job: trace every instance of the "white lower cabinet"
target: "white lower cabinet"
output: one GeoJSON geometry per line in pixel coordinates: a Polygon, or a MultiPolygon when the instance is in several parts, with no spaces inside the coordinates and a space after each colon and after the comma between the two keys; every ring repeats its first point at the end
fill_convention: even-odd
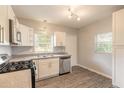
{"type": "Polygon", "coordinates": [[[45,78],[49,76],[50,76],[50,72],[51,64],[49,61],[50,60],[45,59],[47,60],[40,60],[39,63],[39,79],[45,78]]]}
{"type": "Polygon", "coordinates": [[[49,71],[50,69],[49,74],[51,76],[58,75],[59,73],[59,58],[55,59],[51,59],[49,63],[49,69],[50,67],[49,71]]]}
{"type": "Polygon", "coordinates": [[[5,73],[1,74],[0,75],[0,88],[31,88],[32,87],[31,76],[31,71],[29,68],[28,70],[14,71],[16,72],[7,73],[3,74],[5,73]]]}
{"type": "Polygon", "coordinates": [[[34,60],[36,67],[37,68],[36,73],[39,73],[37,74],[36,75],[36,80],[39,80],[51,77],[58,75],[59,75],[59,58],[50,58],[46,59],[34,60]]]}

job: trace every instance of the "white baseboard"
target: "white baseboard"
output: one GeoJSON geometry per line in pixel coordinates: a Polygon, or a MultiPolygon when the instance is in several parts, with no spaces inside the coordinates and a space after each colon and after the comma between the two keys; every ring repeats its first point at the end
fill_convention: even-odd
{"type": "Polygon", "coordinates": [[[96,73],[108,78],[112,79],[112,77],[103,73],[90,68],[83,65],[77,64],[77,66],[79,66],[88,70],[96,73]]]}

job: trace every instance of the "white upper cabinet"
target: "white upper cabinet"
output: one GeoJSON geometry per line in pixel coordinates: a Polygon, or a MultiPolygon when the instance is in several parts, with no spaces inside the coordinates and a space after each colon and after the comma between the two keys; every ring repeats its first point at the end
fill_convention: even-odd
{"type": "Polygon", "coordinates": [[[33,29],[29,27],[24,25],[20,25],[18,20],[11,6],[0,5],[0,45],[8,45],[10,44],[16,46],[14,45],[19,46],[33,46],[33,39],[34,41],[33,33],[33,29]]]}
{"type": "Polygon", "coordinates": [[[28,44],[27,45],[28,39],[28,30],[26,26],[21,24],[20,25],[21,38],[21,46],[27,46],[28,44]]]}
{"type": "Polygon", "coordinates": [[[33,42],[34,38],[33,33],[33,29],[29,27],[22,24],[20,24],[20,28],[21,36],[21,46],[33,46],[33,42]]]}
{"type": "Polygon", "coordinates": [[[28,38],[29,36],[29,46],[34,46],[34,32],[33,28],[30,28],[30,26],[28,32],[29,30],[28,38]]]}
{"type": "Polygon", "coordinates": [[[8,19],[10,19],[14,20],[15,16],[14,12],[11,6],[8,6],[8,19]]]}
{"type": "MultiPolygon", "coordinates": [[[[17,45],[20,46],[21,45],[21,32],[20,32],[20,27],[19,27],[20,25],[19,25],[19,22],[14,13],[14,12],[11,6],[8,6],[8,19],[10,21],[11,20],[11,27],[12,29],[11,29],[11,35],[10,35],[10,38],[11,39],[10,42],[12,45],[17,45]]],[[[9,25],[10,25],[10,22],[9,22],[9,25]]],[[[8,28],[9,28],[9,27],[8,28]]],[[[10,30],[10,29],[9,29],[10,30]]]]}
{"type": "Polygon", "coordinates": [[[14,21],[14,25],[16,26],[13,26],[17,29],[19,29],[19,25],[20,27],[19,22],[15,14],[14,13],[14,12],[11,6],[8,6],[8,19],[10,19],[14,21]]]}
{"type": "Polygon", "coordinates": [[[8,26],[8,22],[7,13],[8,15],[7,10],[8,6],[2,5],[0,5],[0,45],[9,45],[9,33],[8,26]]]}
{"type": "Polygon", "coordinates": [[[64,32],[54,32],[54,46],[65,46],[65,37],[66,33],[64,32]]]}
{"type": "Polygon", "coordinates": [[[124,9],[121,10],[114,13],[113,14],[113,44],[116,45],[124,45],[124,9]]]}

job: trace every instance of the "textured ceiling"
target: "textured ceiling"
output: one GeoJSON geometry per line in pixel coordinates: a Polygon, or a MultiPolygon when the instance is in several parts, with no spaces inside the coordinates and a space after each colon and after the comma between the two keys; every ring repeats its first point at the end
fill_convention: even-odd
{"type": "Polygon", "coordinates": [[[49,23],[52,23],[61,25],[74,28],[78,28],[78,29],[93,22],[97,20],[99,20],[108,16],[111,16],[113,12],[118,10],[122,8],[124,8],[124,6],[120,5],[85,5],[71,6],[72,7],[73,7],[73,11],[78,15],[79,15],[81,19],[82,20],[78,21],[77,20],[73,18],[74,19],[70,19],[68,18],[69,12],[68,14],[68,9],[70,6],[60,5],[21,5],[17,6],[19,5],[15,5],[11,7],[13,8],[16,15],[18,17],[26,18],[34,20],[41,20],[41,21],[45,19],[46,21],[47,19],[49,23]]]}

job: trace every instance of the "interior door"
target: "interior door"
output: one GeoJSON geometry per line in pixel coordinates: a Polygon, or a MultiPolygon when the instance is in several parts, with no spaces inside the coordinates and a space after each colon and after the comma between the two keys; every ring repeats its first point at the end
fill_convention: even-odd
{"type": "Polygon", "coordinates": [[[114,71],[115,69],[115,80],[116,86],[121,87],[123,87],[124,89],[124,46],[123,48],[121,47],[117,48],[115,50],[115,62],[114,60],[115,64],[114,62],[115,67],[114,71]]]}

